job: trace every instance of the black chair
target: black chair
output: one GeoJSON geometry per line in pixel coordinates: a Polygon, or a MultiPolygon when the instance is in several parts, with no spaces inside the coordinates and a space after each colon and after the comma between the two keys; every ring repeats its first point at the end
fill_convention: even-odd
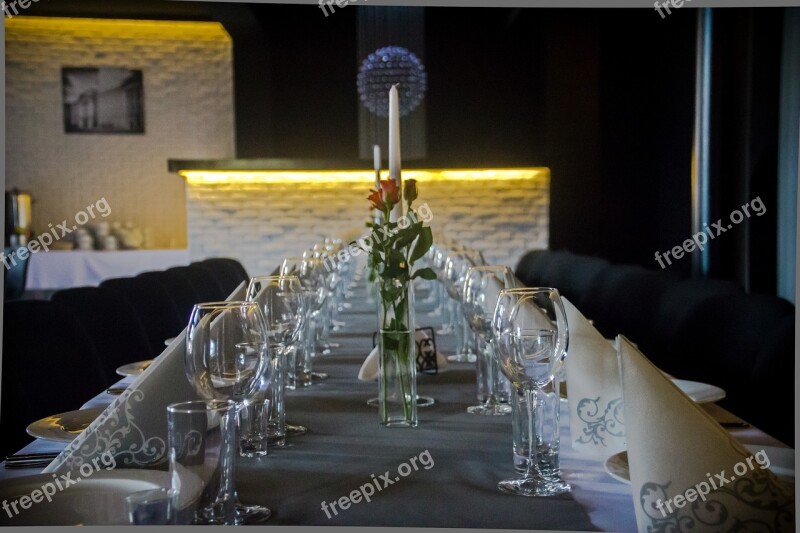
{"type": "Polygon", "coordinates": [[[151,352],[157,354],[164,350],[164,340],[177,336],[189,320],[184,321],[175,303],[161,283],[151,279],[136,277],[116,278],[103,281],[99,287],[113,291],[128,302],[134,309],[147,335],[151,352]]]}
{"type": "Polygon", "coordinates": [[[229,258],[210,258],[201,262],[207,265],[226,265],[227,269],[235,274],[239,282],[248,282],[250,278],[249,274],[241,263],[235,259],[229,258]]]}
{"type": "Polygon", "coordinates": [[[52,296],[52,300],[68,309],[84,328],[100,358],[107,384],[113,384],[121,378],[114,372],[119,366],[155,357],[164,349],[163,340],[158,350],[152,350],[146,333],[133,307],[124,299],[116,293],[107,289],[90,287],[60,290],[52,296]]]}
{"type": "Polygon", "coordinates": [[[516,277],[527,286],[541,286],[544,282],[544,278],[543,273],[548,263],[548,258],[552,252],[545,250],[532,250],[523,255],[518,264],[515,270],[516,277]]]}
{"type": "Polygon", "coordinates": [[[200,302],[211,302],[224,300],[231,292],[226,293],[223,286],[217,280],[208,268],[202,266],[194,265],[168,268],[167,272],[172,272],[177,273],[183,276],[188,280],[200,299],[200,302]]]}
{"type": "Polygon", "coordinates": [[[584,309],[587,300],[587,296],[596,284],[599,277],[604,270],[611,266],[607,261],[599,258],[578,255],[570,252],[553,252],[552,258],[546,265],[542,275],[548,286],[552,286],[558,289],[561,294],[566,297],[580,310],[584,309]]]}
{"type": "Polygon", "coordinates": [[[637,266],[622,265],[604,269],[595,280],[595,285],[586,297],[584,314],[594,320],[594,325],[607,338],[612,338],[622,333],[636,343],[646,342],[651,337],[654,326],[652,316],[653,308],[657,306],[669,286],[675,282],[673,277],[637,266]]]}
{"type": "Polygon", "coordinates": [[[203,301],[186,276],[180,272],[170,271],[151,271],[138,274],[136,277],[152,280],[160,284],[169,294],[175,304],[181,319],[181,323],[185,326],[188,322],[193,306],[197,303],[203,301]]]}
{"type": "Polygon", "coordinates": [[[795,372],[794,344],[795,340],[795,313],[783,318],[772,331],[765,340],[756,360],[752,375],[752,381],[758,388],[751,389],[754,395],[768,392],[768,396],[754,403],[748,403],[742,407],[741,417],[757,422],[759,428],[793,448],[795,444],[794,425],[787,422],[794,420],[795,404],[794,376],[795,372]],[[780,405],[781,409],[774,409],[775,405],[780,405]]]}
{"type": "Polygon", "coordinates": [[[0,455],[4,456],[19,449],[31,440],[24,431],[27,425],[46,416],[76,409],[101,391],[109,384],[96,351],[85,330],[72,312],[57,303],[43,300],[5,302],[3,317],[2,399],[0,455]]]}
{"type": "Polygon", "coordinates": [[[230,263],[223,261],[212,259],[194,263],[189,266],[207,269],[222,287],[226,297],[236,289],[242,281],[240,274],[230,263]]]}
{"type": "Polygon", "coordinates": [[[16,254],[17,248],[4,248],[4,259],[3,263],[4,273],[4,299],[9,300],[17,299],[21,297],[25,289],[29,262],[29,254],[23,260],[16,254]]]}
{"type": "MultiPolygon", "coordinates": [[[[695,307],[673,342],[673,363],[680,366],[678,377],[706,382],[722,387],[729,394],[720,404],[759,427],[765,422],[769,425],[771,415],[776,417],[772,394],[793,395],[793,368],[794,360],[793,331],[786,322],[794,317],[794,306],[782,299],[773,296],[741,293],[710,298],[695,307]],[[788,380],[791,393],[779,388],[788,380]],[[775,377],[780,371],[791,375],[779,378],[775,377]]],[[[779,415],[783,424],[791,420],[784,404],[779,415]]]]}
{"type": "Polygon", "coordinates": [[[653,335],[641,345],[653,362],[666,371],[678,375],[683,375],[684,371],[680,357],[675,356],[673,346],[680,333],[695,312],[695,308],[710,299],[726,295],[744,294],[739,285],[731,281],[712,279],[686,279],[673,284],[669,288],[662,296],[661,301],[654,307],[652,317],[654,326],[653,335]]]}

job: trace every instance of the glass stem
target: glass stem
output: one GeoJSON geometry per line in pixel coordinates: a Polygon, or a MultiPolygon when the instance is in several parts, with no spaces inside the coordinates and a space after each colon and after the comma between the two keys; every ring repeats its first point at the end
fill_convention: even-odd
{"type": "Polygon", "coordinates": [[[481,340],[478,335],[479,351],[479,355],[485,359],[487,394],[487,398],[485,406],[490,407],[495,407],[497,404],[495,381],[496,378],[495,371],[493,347],[490,340],[481,340]]]}
{"type": "Polygon", "coordinates": [[[526,479],[534,478],[535,474],[538,470],[536,446],[537,440],[534,431],[534,416],[537,397],[537,392],[535,388],[526,388],[525,393],[527,405],[527,413],[528,435],[529,439],[528,446],[528,463],[525,475],[526,479]]]}

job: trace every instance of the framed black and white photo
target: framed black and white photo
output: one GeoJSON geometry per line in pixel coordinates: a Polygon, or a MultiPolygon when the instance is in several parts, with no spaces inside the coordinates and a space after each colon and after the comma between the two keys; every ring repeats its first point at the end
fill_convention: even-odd
{"type": "Polygon", "coordinates": [[[143,75],[141,70],[110,67],[62,67],[62,84],[65,133],[83,133],[144,134],[144,106],[143,75]]]}

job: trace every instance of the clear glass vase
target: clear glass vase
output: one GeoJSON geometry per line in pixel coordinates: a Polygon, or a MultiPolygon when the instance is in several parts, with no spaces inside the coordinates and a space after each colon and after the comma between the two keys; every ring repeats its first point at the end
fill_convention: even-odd
{"type": "Polygon", "coordinates": [[[416,352],[413,287],[412,283],[402,283],[395,280],[378,280],[379,346],[380,355],[379,368],[379,407],[380,425],[387,427],[414,427],[418,426],[416,380],[416,352]]]}

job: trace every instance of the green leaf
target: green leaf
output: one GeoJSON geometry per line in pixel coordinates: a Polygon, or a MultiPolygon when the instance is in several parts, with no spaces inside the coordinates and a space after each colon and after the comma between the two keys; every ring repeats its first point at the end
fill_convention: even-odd
{"type": "Polygon", "coordinates": [[[383,344],[383,349],[390,351],[397,351],[400,344],[396,334],[387,333],[382,334],[383,344]]]}
{"type": "Polygon", "coordinates": [[[395,236],[395,245],[398,249],[405,248],[413,242],[417,237],[422,226],[419,222],[399,231],[395,236]]]}
{"type": "Polygon", "coordinates": [[[419,236],[414,247],[411,255],[409,259],[410,264],[412,265],[419,259],[424,256],[433,244],[433,237],[431,227],[423,227],[420,232],[419,236]]]}
{"type": "Polygon", "coordinates": [[[411,279],[421,278],[427,280],[433,280],[437,279],[437,274],[433,269],[429,268],[424,268],[416,271],[411,279]]]}
{"type": "Polygon", "coordinates": [[[381,276],[385,279],[400,278],[407,276],[408,268],[404,255],[399,251],[395,249],[391,249],[387,251],[387,257],[385,258],[384,269],[381,276]]]}
{"type": "Polygon", "coordinates": [[[381,298],[383,302],[393,302],[398,299],[402,291],[402,287],[399,287],[392,283],[382,283],[380,293],[381,291],[381,298]]]}

